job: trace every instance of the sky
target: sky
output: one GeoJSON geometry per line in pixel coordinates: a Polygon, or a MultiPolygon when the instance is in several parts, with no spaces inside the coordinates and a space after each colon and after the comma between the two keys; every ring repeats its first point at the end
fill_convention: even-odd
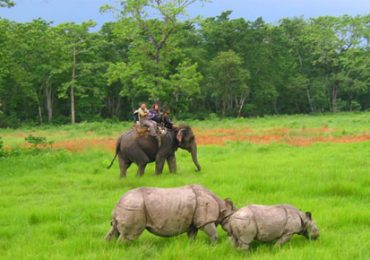
{"type": "MultiPolygon", "coordinates": [[[[370,14],[370,0],[213,0],[212,2],[201,4],[194,4],[188,8],[188,12],[191,17],[198,15],[206,17],[219,15],[223,11],[228,10],[232,10],[231,18],[237,18],[242,17],[248,20],[254,20],[259,17],[270,23],[277,23],[281,18],[302,16],[306,18],[321,16],[326,15],[337,16],[345,14],[353,15],[370,14]]],[[[0,17],[21,22],[27,22],[38,18],[42,18],[55,24],[66,22],[75,22],[79,23],[91,19],[97,22],[97,29],[105,22],[115,20],[115,15],[108,13],[102,15],[99,11],[99,7],[105,4],[115,2],[114,0],[15,0],[16,6],[12,8],[0,8],[0,17]]]]}

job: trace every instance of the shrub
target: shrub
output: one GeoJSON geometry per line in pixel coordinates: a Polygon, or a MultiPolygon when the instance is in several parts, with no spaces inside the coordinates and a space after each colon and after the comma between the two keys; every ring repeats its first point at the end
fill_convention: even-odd
{"type": "Polygon", "coordinates": [[[0,158],[3,157],[5,157],[6,153],[4,149],[4,144],[1,136],[0,139],[0,158]]]}
{"type": "Polygon", "coordinates": [[[50,141],[48,142],[46,137],[39,137],[31,135],[27,136],[25,139],[26,143],[27,141],[30,145],[31,143],[32,148],[37,149],[40,147],[44,147],[48,145],[50,145],[51,146],[53,142],[50,141]]]}

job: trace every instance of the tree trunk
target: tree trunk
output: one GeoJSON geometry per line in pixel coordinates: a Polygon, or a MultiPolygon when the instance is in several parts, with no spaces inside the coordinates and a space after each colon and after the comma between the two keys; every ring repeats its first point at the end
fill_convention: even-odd
{"type": "Polygon", "coordinates": [[[275,114],[278,114],[277,103],[276,97],[272,102],[273,108],[275,114]]]}
{"type": "Polygon", "coordinates": [[[332,89],[332,112],[337,112],[337,82],[335,82],[332,89]]]}
{"type": "Polygon", "coordinates": [[[312,102],[309,88],[306,86],[306,93],[307,97],[311,112],[314,112],[313,105],[312,107],[312,102]]]}
{"type": "Polygon", "coordinates": [[[121,97],[119,96],[118,95],[116,107],[114,113],[115,116],[119,117],[121,105],[121,97]]]}
{"type": "Polygon", "coordinates": [[[222,101],[222,117],[225,117],[226,111],[226,107],[227,103],[226,105],[227,101],[225,97],[224,97],[222,101]]]}
{"type": "Polygon", "coordinates": [[[52,91],[49,79],[48,79],[46,83],[45,91],[46,101],[46,105],[48,116],[48,122],[51,123],[52,121],[53,114],[52,99],[52,91]]]}
{"type": "Polygon", "coordinates": [[[40,104],[38,104],[38,111],[39,121],[41,125],[43,121],[42,114],[42,109],[40,104]]]}
{"type": "Polygon", "coordinates": [[[246,96],[242,96],[240,100],[239,105],[238,113],[237,117],[240,117],[241,115],[242,110],[244,106],[246,98],[246,96]]]}
{"type": "Polygon", "coordinates": [[[72,73],[72,83],[70,87],[70,91],[71,111],[71,123],[74,124],[75,124],[75,100],[74,87],[76,75],[76,47],[74,47],[73,50],[73,56],[72,73]]]}

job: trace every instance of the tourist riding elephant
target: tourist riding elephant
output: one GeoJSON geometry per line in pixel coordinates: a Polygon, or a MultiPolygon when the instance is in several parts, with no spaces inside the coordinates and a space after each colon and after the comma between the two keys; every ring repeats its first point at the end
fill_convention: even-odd
{"type": "Polygon", "coordinates": [[[142,187],[128,191],[119,201],[113,211],[112,216],[111,228],[105,238],[108,240],[118,237],[120,241],[132,241],[139,237],[145,229],[156,235],[164,237],[169,237],[178,235],[187,232],[189,238],[194,239],[199,229],[203,230],[209,237],[212,242],[216,242],[218,237],[216,227],[220,223],[234,212],[234,208],[232,203],[229,199],[222,200],[214,194],[200,185],[188,185],[175,188],[150,188],[142,187]]]}
{"type": "Polygon", "coordinates": [[[136,129],[133,129],[123,134],[117,139],[116,148],[116,153],[111,163],[107,168],[111,167],[116,157],[118,156],[121,177],[126,177],[127,170],[132,163],[136,163],[138,166],[137,174],[140,176],[144,174],[146,165],[151,162],[156,162],[156,174],[160,174],[162,173],[165,161],[167,161],[170,172],[172,173],[176,172],[176,162],[175,151],[179,148],[189,151],[192,155],[192,159],[198,171],[200,171],[201,167],[197,158],[197,146],[194,135],[191,128],[186,125],[180,125],[179,127],[175,127],[167,130],[166,134],[161,137],[162,139],[160,147],[156,138],[150,135],[146,132],[142,133],[136,129]]]}

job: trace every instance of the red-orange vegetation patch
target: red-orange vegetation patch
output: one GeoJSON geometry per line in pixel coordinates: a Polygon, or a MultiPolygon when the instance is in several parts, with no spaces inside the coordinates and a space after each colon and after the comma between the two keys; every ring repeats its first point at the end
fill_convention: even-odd
{"type": "Polygon", "coordinates": [[[71,151],[81,151],[83,150],[96,148],[105,149],[111,151],[115,149],[115,143],[116,143],[115,139],[111,138],[103,138],[99,139],[79,139],[64,141],[55,142],[52,146],[53,149],[65,149],[71,151]]]}
{"type": "Polygon", "coordinates": [[[365,134],[353,136],[331,136],[337,129],[325,126],[318,128],[278,128],[255,131],[251,129],[211,129],[205,130],[197,129],[195,132],[198,145],[223,145],[229,142],[246,142],[260,144],[281,143],[285,143],[296,146],[307,146],[312,144],[321,142],[322,143],[347,143],[369,141],[370,139],[370,134],[365,134]]]}
{"type": "MultiPolygon", "coordinates": [[[[245,142],[259,144],[284,143],[295,146],[308,146],[317,143],[349,143],[370,141],[370,133],[366,133],[359,135],[333,136],[332,133],[337,130],[325,127],[321,128],[313,128],[291,129],[287,128],[262,130],[242,129],[194,129],[196,140],[198,145],[224,145],[229,142],[245,142]]],[[[109,151],[114,151],[116,142],[115,138],[99,138],[97,139],[89,138],[83,139],[76,139],[56,142],[51,145],[52,149],[64,149],[75,152],[91,149],[103,149],[109,151]]]]}

